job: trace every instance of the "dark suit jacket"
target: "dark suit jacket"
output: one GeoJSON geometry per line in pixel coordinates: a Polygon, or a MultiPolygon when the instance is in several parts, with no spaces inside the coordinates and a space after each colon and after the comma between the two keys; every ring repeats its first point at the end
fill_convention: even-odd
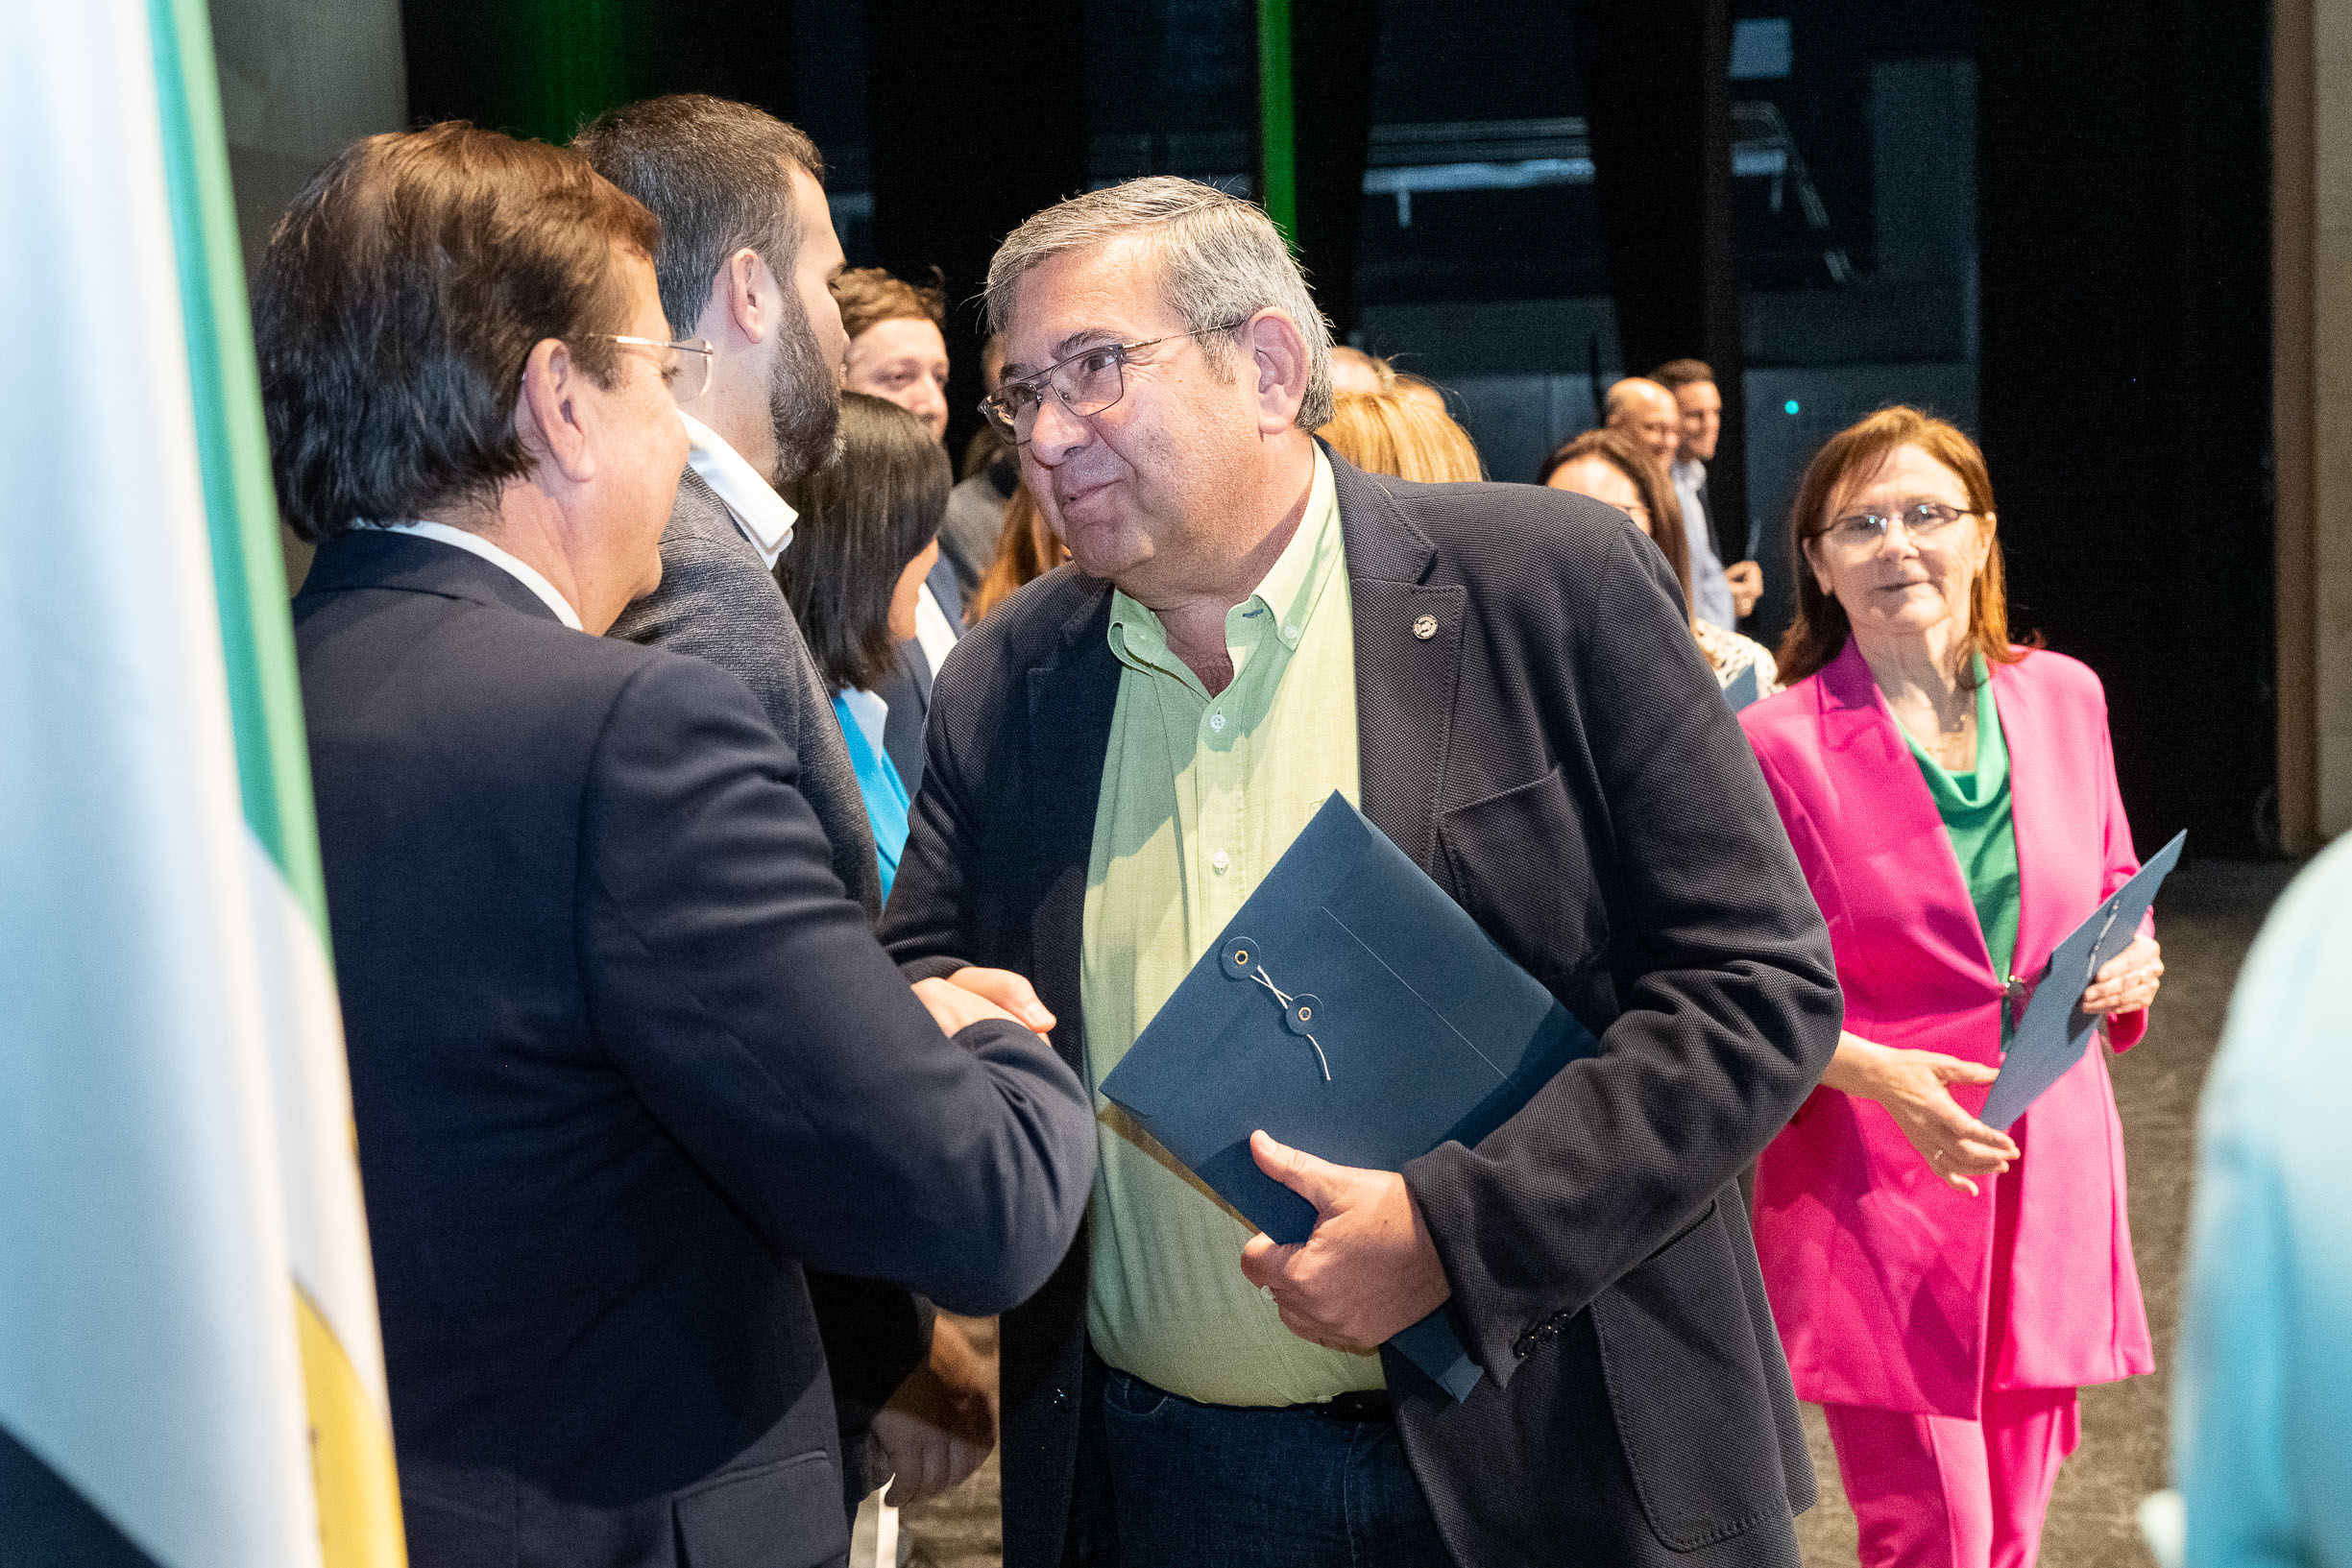
{"type": "MultiPolygon", "coordinates": [[[[925,736],[934,675],[918,639],[910,639],[897,644],[897,666],[875,690],[886,703],[885,748],[909,795],[919,790],[924,763],[925,736]]],[[[961,634],[963,602],[953,567],[943,553],[925,579],[953,629],[961,634]]]]}
{"type": "MultiPolygon", "coordinates": [[[[626,608],[608,635],[709,660],[748,686],[801,765],[797,785],[831,844],[833,870],[872,919],[881,913],[881,878],[870,824],[830,696],[776,580],[719,495],[691,467],[682,476],[673,511],[661,542],[663,578],[655,592],[626,608]]],[[[860,1497],[880,1483],[868,1473],[865,1439],[873,1415],[929,1353],[934,1319],[928,1304],[894,1286],[811,1270],[808,1285],[834,1386],[847,1493],[860,1497]]]]}
{"type": "Polygon", "coordinates": [[[797,763],[743,685],[705,662],[567,630],[521,584],[487,561],[432,541],[361,532],[323,545],[295,606],[299,657],[411,1558],[421,1568],[545,1562],[572,1565],[819,1564],[846,1551],[830,1394],[799,1265],[899,1282],[969,1313],[1000,1311],[1030,1293],[1067,1250],[1093,1165],[1091,1120],[1076,1077],[1024,1030],[993,1023],[943,1039],[831,872],[827,842],[794,784],[797,763]]]}
{"type": "MultiPolygon", "coordinates": [[[[1662,557],[1612,508],[1558,492],[1514,485],[1417,485],[1365,475],[1333,457],[1354,621],[1363,810],[1603,1039],[1600,1056],[1573,1064],[1477,1149],[1446,1145],[1404,1170],[1447,1272],[1458,1328],[1489,1377],[1459,1406],[1393,1352],[1383,1356],[1406,1450],[1453,1556],[1467,1565],[1795,1563],[1791,1514],[1812,1501],[1812,1477],[1734,1180],[1801,1102],[1832,1053],[1842,1014],[1826,932],[1741,734],[1695,648],[1662,557]]],[[[1033,976],[1066,1060],[1082,1067],[1079,968],[1082,896],[1119,668],[1105,642],[1109,586],[1065,567],[1031,586],[974,629],[942,672],[934,699],[928,772],[883,932],[912,973],[997,963],[1033,976]]],[[[1046,1291],[1003,1325],[1006,1563],[1040,1568],[1061,1561],[1078,1448],[1087,1246],[1082,1238],[1046,1291]]]]}

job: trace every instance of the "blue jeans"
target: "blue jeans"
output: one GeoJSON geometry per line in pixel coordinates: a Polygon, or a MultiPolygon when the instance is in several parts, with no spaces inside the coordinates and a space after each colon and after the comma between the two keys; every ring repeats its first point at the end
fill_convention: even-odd
{"type": "Polygon", "coordinates": [[[1102,1445],[1120,1565],[1131,1568],[1449,1568],[1449,1561],[1393,1424],[1385,1420],[1345,1421],[1302,1408],[1252,1409],[1198,1404],[1098,1362],[1102,1445]]]}

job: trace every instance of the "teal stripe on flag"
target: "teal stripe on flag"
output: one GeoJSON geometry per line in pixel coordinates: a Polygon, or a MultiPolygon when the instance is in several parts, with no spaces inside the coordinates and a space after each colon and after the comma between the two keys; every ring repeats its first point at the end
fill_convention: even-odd
{"type": "Polygon", "coordinates": [[[148,0],[196,425],[244,813],[325,943],[327,926],[298,680],[251,326],[246,299],[207,14],[203,0],[148,0]]]}

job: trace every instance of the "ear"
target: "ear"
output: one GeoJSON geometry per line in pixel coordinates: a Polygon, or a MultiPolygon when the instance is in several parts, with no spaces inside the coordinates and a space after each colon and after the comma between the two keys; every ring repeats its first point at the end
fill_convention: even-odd
{"type": "Polygon", "coordinates": [[[1824,595],[1831,598],[1835,598],[1831,574],[1823,563],[1820,546],[1823,535],[1816,535],[1804,542],[1804,551],[1807,565],[1811,569],[1819,589],[1824,595]]]}
{"type": "Polygon", "coordinates": [[[584,395],[589,379],[564,342],[551,338],[537,342],[526,358],[514,418],[517,436],[536,466],[547,464],[573,485],[594,478],[595,461],[589,427],[591,416],[584,395]]]}
{"type": "Polygon", "coordinates": [[[1266,308],[1253,317],[1243,329],[1243,341],[1249,350],[1256,383],[1260,432],[1270,436],[1294,426],[1307,391],[1310,364],[1305,338],[1296,323],[1285,312],[1266,308]]]}
{"type": "Polygon", "coordinates": [[[778,285],[774,276],[755,250],[744,246],[727,257],[715,277],[702,326],[704,335],[723,343],[730,335],[752,346],[765,342],[776,330],[780,322],[778,285]]]}

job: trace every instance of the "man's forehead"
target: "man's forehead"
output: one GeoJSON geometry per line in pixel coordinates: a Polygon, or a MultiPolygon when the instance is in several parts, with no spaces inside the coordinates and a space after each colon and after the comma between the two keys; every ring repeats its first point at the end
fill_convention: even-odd
{"type": "Polygon", "coordinates": [[[1093,343],[1126,341],[1157,333],[1177,317],[1163,296],[1156,257],[1142,236],[1124,237],[1050,256],[1026,272],[1016,284],[1006,331],[1005,367],[1008,376],[1033,373],[1093,343]]]}

